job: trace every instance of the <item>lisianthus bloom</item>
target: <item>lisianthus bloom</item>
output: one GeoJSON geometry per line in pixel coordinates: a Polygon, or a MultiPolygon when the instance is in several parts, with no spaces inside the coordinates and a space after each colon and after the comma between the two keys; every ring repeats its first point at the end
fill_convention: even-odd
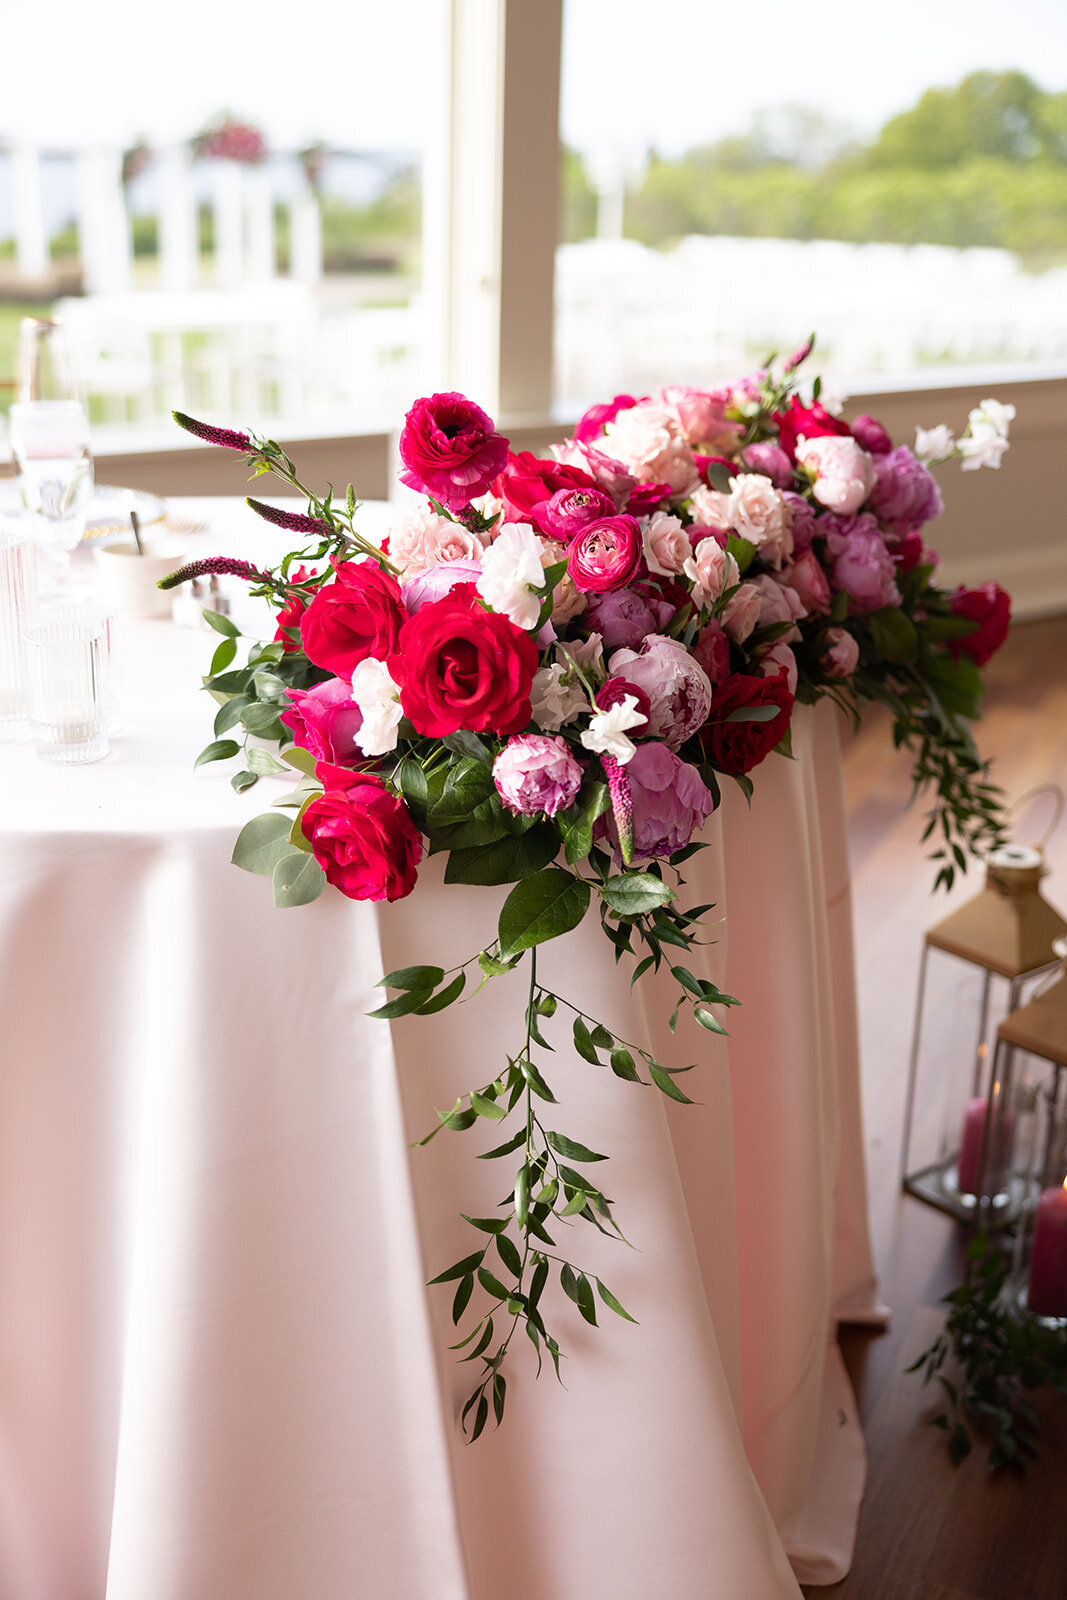
{"type": "Polygon", "coordinates": [[[420,837],[403,803],[376,778],[351,773],[324,765],[318,771],[326,786],[324,793],[314,799],[303,813],[302,828],[328,881],[348,897],[359,900],[394,901],[410,894],[415,884],[422,849],[420,837]]]}
{"type": "Polygon", "coordinates": [[[810,440],[823,435],[849,435],[849,426],[841,418],[833,416],[818,400],[808,407],[804,406],[797,396],[793,395],[783,411],[775,414],[773,418],[778,430],[778,443],[787,454],[794,458],[798,438],[803,437],[810,440]]]}
{"type": "Polygon", "coordinates": [[[567,663],[557,662],[537,669],[531,687],[531,718],[540,728],[553,733],[588,709],[588,699],[580,683],[574,679],[567,663]]]}
{"type": "Polygon", "coordinates": [[[383,755],[395,749],[402,713],[398,697],[398,685],[391,675],[385,662],[372,658],[368,658],[356,665],[352,675],[352,696],[359,708],[362,718],[362,724],[356,735],[356,740],[364,754],[370,757],[383,755]]]}
{"type": "Polygon", "coordinates": [[[333,582],[318,589],[301,618],[301,637],[304,650],[311,662],[340,677],[350,679],[354,666],[370,655],[383,659],[394,649],[407,615],[397,580],[371,560],[338,564],[333,582]]]}
{"type": "Polygon", "coordinates": [[[647,728],[647,715],[640,707],[637,695],[625,694],[605,710],[596,712],[590,719],[588,728],[581,733],[580,741],[584,747],[597,754],[612,756],[621,766],[630,763],[637,748],[628,735],[630,730],[647,728]]]}
{"type": "Polygon", "coordinates": [[[1011,598],[997,583],[989,583],[974,589],[958,588],[952,596],[951,606],[953,615],[976,621],[978,625],[973,633],[952,641],[950,647],[956,660],[961,655],[967,655],[979,666],[983,666],[1000,647],[1007,636],[1011,617],[1011,598]]]}
{"type": "Polygon", "coordinates": [[[812,493],[816,501],[831,511],[840,515],[854,514],[866,501],[875,483],[875,472],[872,458],[852,438],[825,435],[810,439],[802,438],[796,443],[797,464],[814,473],[812,493]]]}
{"type": "MultiPolygon", "coordinates": [[[[681,760],[667,745],[653,740],[637,745],[626,769],[625,775],[632,803],[634,836],[633,857],[634,861],[665,858],[684,848],[714,809],[714,798],[694,766],[681,760]]],[[[617,844],[617,835],[613,818],[606,816],[598,828],[617,844]]]]}
{"type": "Polygon", "coordinates": [[[502,802],[511,811],[520,815],[533,815],[542,812],[549,816],[569,807],[577,796],[582,780],[582,770],[565,740],[557,736],[535,735],[518,735],[510,739],[493,763],[493,779],[502,802]]]}
{"type": "Polygon", "coordinates": [[[484,547],[483,539],[459,523],[435,513],[431,507],[424,505],[407,512],[391,528],[388,536],[390,560],[406,580],[431,567],[460,561],[473,562],[480,558],[484,547]]]}
{"type": "Polygon", "coordinates": [[[610,652],[621,647],[637,647],[646,635],[660,631],[670,620],[673,610],[647,583],[603,593],[589,593],[584,622],[601,637],[604,650],[610,652]]]}
{"type": "Polygon", "coordinates": [[[583,592],[603,593],[624,588],[636,574],[642,557],[642,539],[640,527],[635,518],[622,514],[589,524],[576,535],[568,550],[568,569],[577,589],[583,592]]]}
{"type": "Polygon", "coordinates": [[[399,452],[405,467],[399,476],[406,485],[430,495],[452,510],[463,510],[472,500],[485,493],[504,466],[508,455],[508,441],[496,431],[491,418],[470,400],[457,392],[444,392],[417,401],[407,415],[399,442],[399,452]]]}
{"type": "Polygon", "coordinates": [[[949,458],[956,447],[956,442],[950,429],[944,424],[938,424],[928,430],[917,425],[914,453],[919,461],[925,465],[949,458]]]}
{"type": "Polygon", "coordinates": [[[712,687],[703,669],[680,642],[655,634],[644,640],[639,651],[620,649],[609,660],[608,665],[612,678],[620,678],[634,684],[647,695],[650,707],[647,733],[676,750],[705,722],[712,702],[712,687]]]}
{"type": "Polygon", "coordinates": [[[736,673],[716,688],[709,718],[699,735],[700,743],[716,767],[727,774],[738,775],[746,773],[763,761],[789,728],[794,700],[782,675],[767,677],[736,673]],[[733,712],[767,705],[777,706],[778,714],[766,721],[729,721],[733,712]]]}
{"type": "Polygon", "coordinates": [[[868,507],[893,535],[902,536],[914,530],[941,513],[943,504],[938,484],[927,467],[921,463],[906,445],[874,458],[875,481],[869,497],[868,507]]]}
{"type": "Polygon", "coordinates": [[[845,591],[849,597],[849,615],[865,615],[889,605],[899,605],[901,597],[895,581],[895,564],[873,516],[865,513],[856,517],[826,517],[820,524],[820,531],[825,530],[828,559],[831,565],[831,579],[834,589],[845,591]]]}
{"type": "Polygon", "coordinates": [[[1000,403],[994,399],[985,399],[968,414],[968,428],[957,444],[963,470],[972,470],[985,466],[999,468],[1002,456],[1007,451],[1009,426],[1016,413],[1014,405],[1000,403]]]}
{"type": "Polygon", "coordinates": [[[845,679],[851,677],[855,670],[859,660],[859,648],[856,640],[851,633],[841,627],[830,627],[824,637],[825,645],[820,657],[820,666],[827,677],[834,679],[845,679]]]}
{"type": "MultiPolygon", "coordinates": [[[[277,612],[277,627],[274,640],[281,643],[286,654],[300,649],[299,625],[309,600],[294,586],[287,590],[286,604],[277,612]]],[[[300,565],[289,574],[289,584],[296,586],[314,576],[313,569],[300,565]]]]}
{"type": "Polygon", "coordinates": [[[387,663],[394,678],[401,684],[401,708],[419,733],[436,739],[461,729],[505,735],[520,731],[530,719],[530,693],[539,653],[533,638],[503,615],[483,610],[473,585],[459,585],[442,599],[423,606],[401,629],[396,650],[387,663]]]}
{"type": "Polygon", "coordinates": [[[355,764],[363,759],[363,753],[355,742],[362,723],[362,713],[352,697],[349,684],[337,677],[332,677],[308,690],[286,689],[290,706],[280,713],[279,720],[290,730],[294,743],[310,752],[317,759],[342,766],[355,764]]]}

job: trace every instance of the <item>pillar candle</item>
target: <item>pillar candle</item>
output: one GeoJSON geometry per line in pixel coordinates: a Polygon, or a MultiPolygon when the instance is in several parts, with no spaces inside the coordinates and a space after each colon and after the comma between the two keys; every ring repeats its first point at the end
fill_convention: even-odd
{"type": "Polygon", "coordinates": [[[1063,1186],[1046,1189],[1040,1196],[1036,1212],[1032,1242],[1028,1290],[1028,1304],[1031,1311],[1041,1316],[1067,1317],[1067,1179],[1063,1186]]]}
{"type": "MultiPolygon", "coordinates": [[[[962,1194],[977,1195],[982,1145],[989,1103],[985,1097],[974,1097],[967,1102],[961,1134],[958,1162],[958,1188],[962,1194]]],[[[985,1155],[985,1179],[982,1190],[987,1195],[999,1191],[1005,1180],[1010,1160],[1014,1130],[1014,1111],[995,1095],[993,1103],[993,1121],[985,1155]]]]}

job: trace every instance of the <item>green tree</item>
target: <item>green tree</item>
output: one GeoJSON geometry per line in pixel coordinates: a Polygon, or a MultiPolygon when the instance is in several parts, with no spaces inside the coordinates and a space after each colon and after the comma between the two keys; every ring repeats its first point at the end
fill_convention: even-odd
{"type": "Polygon", "coordinates": [[[1047,154],[1062,160],[1063,131],[1067,114],[1059,107],[1046,108],[1047,100],[1060,101],[1066,97],[1046,95],[1027,75],[1017,71],[997,73],[982,71],[967,76],[956,87],[927,89],[915,107],[888,120],[863,161],[866,166],[923,169],[947,168],[971,158],[983,156],[1019,163],[1047,154]]]}

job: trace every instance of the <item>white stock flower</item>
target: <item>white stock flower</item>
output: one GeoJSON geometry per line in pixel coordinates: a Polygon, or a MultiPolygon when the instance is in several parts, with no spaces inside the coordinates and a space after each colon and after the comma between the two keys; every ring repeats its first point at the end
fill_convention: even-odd
{"type": "Polygon", "coordinates": [[[914,453],[919,462],[925,465],[949,459],[955,449],[955,439],[949,427],[942,423],[930,429],[925,429],[916,425],[916,433],[914,453]]]}
{"type": "Polygon", "coordinates": [[[368,657],[358,664],[352,673],[352,698],[359,707],[363,720],[355,740],[365,755],[372,756],[385,754],[395,749],[398,735],[397,731],[403,714],[398,697],[399,689],[384,662],[368,657]]]}
{"type": "Polygon", "coordinates": [[[538,669],[534,676],[531,689],[531,714],[533,722],[543,731],[554,733],[588,707],[588,700],[580,685],[562,681],[571,672],[569,667],[561,662],[538,669]]]}
{"type": "Polygon", "coordinates": [[[611,755],[622,765],[628,763],[634,754],[636,747],[626,735],[626,729],[647,726],[647,717],[637,709],[639,701],[631,695],[624,695],[615,705],[592,716],[587,730],[580,734],[580,743],[594,753],[611,755]]]}
{"type": "Polygon", "coordinates": [[[517,626],[528,631],[536,627],[543,597],[536,590],[544,584],[541,541],[527,524],[509,524],[482,555],[482,574],[476,585],[478,593],[494,611],[505,615],[517,626]]]}

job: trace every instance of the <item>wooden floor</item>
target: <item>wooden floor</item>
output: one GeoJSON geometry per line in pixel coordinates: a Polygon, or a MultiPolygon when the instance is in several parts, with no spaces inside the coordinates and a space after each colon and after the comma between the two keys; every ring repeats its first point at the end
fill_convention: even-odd
{"type": "MultiPolygon", "coordinates": [[[[873,714],[847,749],[845,771],[853,868],[864,1093],[872,1229],[883,1290],[894,1314],[890,1331],[844,1330],[842,1341],[863,1416],[869,1452],[869,1474],[852,1572],[842,1583],[806,1593],[845,1600],[1067,1600],[1067,1404],[1054,1400],[1043,1408],[1042,1456],[1022,1474],[1012,1469],[989,1476],[982,1451],[953,1469],[938,1431],[921,1423],[938,1406],[905,1367],[935,1337],[941,1322],[938,1297],[962,1277],[962,1236],[952,1220],[899,1192],[898,1163],[909,1034],[923,930],[977,890],[971,875],[949,898],[929,896],[932,874],[920,845],[921,816],[903,809],[908,798],[907,763],[891,747],[886,719],[873,714]]],[[[988,669],[989,688],[979,741],[983,753],[995,759],[995,777],[1011,798],[1048,781],[1067,791],[1067,617],[1019,625],[988,669]]],[[[1046,895],[1067,915],[1067,818],[1049,841],[1046,895]]],[[[1052,811],[1048,799],[1032,801],[1020,814],[1019,842],[1034,843],[1052,811]]]]}

